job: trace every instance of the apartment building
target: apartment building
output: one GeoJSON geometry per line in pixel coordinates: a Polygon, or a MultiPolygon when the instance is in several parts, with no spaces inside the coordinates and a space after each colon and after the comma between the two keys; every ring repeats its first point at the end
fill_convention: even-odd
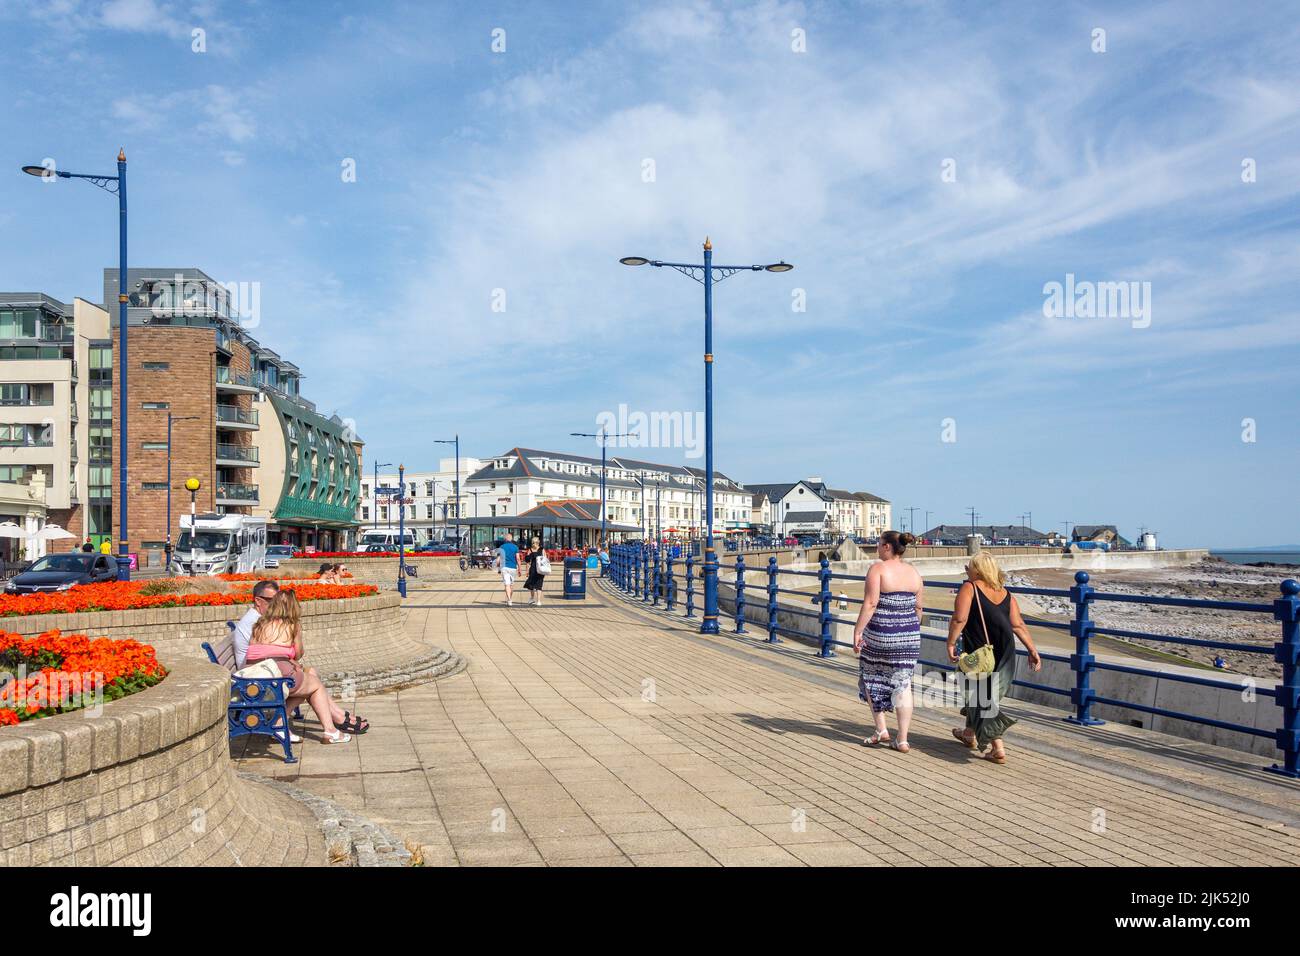
{"type": "MultiPolygon", "coordinates": [[[[302,371],[248,334],[227,286],[196,268],[137,268],[128,271],[129,429],[128,470],[129,547],[146,567],[161,564],[169,526],[174,538],[180,514],[189,510],[188,477],[202,482],[195,503],[198,511],[257,515],[268,519],[268,541],[328,549],[349,547],[355,532],[362,442],[338,415],[323,415],[300,394],[302,371]]],[[[113,329],[108,360],[112,408],[122,408],[115,374],[117,337],[113,329]]],[[[104,302],[115,301],[119,282],[116,268],[104,270],[104,302]]],[[[115,488],[118,477],[111,440],[104,450],[115,488]]]]}
{"type": "Polygon", "coordinates": [[[778,536],[816,534],[877,537],[890,526],[892,507],[887,500],[866,492],[854,492],[830,488],[820,477],[814,476],[796,482],[753,484],[747,486],[754,496],[750,505],[756,526],[760,524],[778,536]]]}
{"type": "MultiPolygon", "coordinates": [[[[479,494],[480,517],[513,517],[545,504],[579,501],[600,519],[601,458],[517,447],[488,460],[463,483],[467,495],[479,494]]],[[[657,463],[617,456],[606,457],[606,522],[689,536],[702,536],[705,525],[704,473],[702,469],[657,463]]],[[[738,483],[716,470],[714,476],[714,534],[750,529],[751,494],[738,483]]]]}
{"type": "Polygon", "coordinates": [[[75,537],[34,543],[32,548],[10,546],[8,558],[26,557],[78,547],[87,535],[97,543],[110,533],[111,510],[108,475],[96,466],[111,431],[111,408],[101,367],[106,363],[109,316],[102,308],[79,298],[69,305],[43,293],[0,293],[0,482],[8,487],[0,507],[0,519],[13,521],[31,533],[47,523],[59,525],[75,537]]]}
{"type": "MultiPolygon", "coordinates": [[[[467,484],[469,476],[482,468],[483,464],[479,458],[461,456],[460,461],[460,496],[456,494],[456,459],[452,457],[440,459],[438,470],[433,472],[406,472],[403,496],[408,501],[400,506],[385,496],[376,497],[374,472],[361,476],[357,518],[361,533],[371,529],[396,529],[402,517],[405,529],[412,531],[417,541],[438,540],[454,535],[456,520],[488,513],[488,504],[481,490],[470,491],[467,484]],[[405,510],[405,516],[399,515],[399,508],[405,510]]],[[[383,488],[396,488],[399,480],[398,472],[380,470],[377,485],[383,488]]]]}

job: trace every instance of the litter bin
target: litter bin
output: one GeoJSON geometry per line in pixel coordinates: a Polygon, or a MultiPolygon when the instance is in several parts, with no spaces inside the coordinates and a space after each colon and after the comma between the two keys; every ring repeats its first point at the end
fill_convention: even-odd
{"type": "Polygon", "coordinates": [[[564,559],[564,575],[563,598],[568,600],[579,599],[585,599],[587,570],[585,560],[580,556],[569,556],[564,559]]]}

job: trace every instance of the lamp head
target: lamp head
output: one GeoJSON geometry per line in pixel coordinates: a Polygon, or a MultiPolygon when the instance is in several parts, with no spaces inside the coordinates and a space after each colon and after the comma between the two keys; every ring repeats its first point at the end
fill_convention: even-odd
{"type": "Polygon", "coordinates": [[[620,263],[629,266],[641,266],[649,263],[649,260],[643,257],[637,256],[629,256],[619,259],[620,263]]]}
{"type": "Polygon", "coordinates": [[[185,482],[185,488],[192,493],[196,492],[201,488],[201,483],[198,478],[190,477],[185,482]]]}
{"type": "Polygon", "coordinates": [[[790,271],[795,267],[782,261],[775,264],[770,264],[765,267],[767,271],[775,273],[781,273],[790,271]]]}
{"type": "Polygon", "coordinates": [[[22,172],[43,179],[51,179],[55,178],[56,174],[55,170],[49,168],[41,165],[26,165],[22,167],[22,172]]]}

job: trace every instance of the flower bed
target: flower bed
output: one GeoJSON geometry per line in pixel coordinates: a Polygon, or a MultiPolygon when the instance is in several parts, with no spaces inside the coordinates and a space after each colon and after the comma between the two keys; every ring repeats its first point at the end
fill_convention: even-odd
{"type": "Polygon", "coordinates": [[[27,720],[80,709],[89,705],[115,700],[158,683],[166,676],[167,670],[157,661],[153,647],[131,640],[92,639],[84,635],[63,635],[56,629],[31,638],[0,631],[0,669],[16,676],[0,690],[0,725],[12,725],[27,720]]]}
{"type": "MultiPolygon", "coordinates": [[[[317,580],[321,576],[317,573],[301,575],[289,574],[275,574],[264,572],[252,572],[248,573],[229,573],[216,576],[218,580],[229,582],[255,582],[259,580],[273,580],[278,581],[295,580],[306,581],[317,580]]],[[[354,577],[350,571],[343,571],[340,577],[349,578],[354,577]]]]}
{"type": "MultiPolygon", "coordinates": [[[[23,615],[131,610],[150,608],[249,604],[254,580],[223,583],[207,592],[187,592],[183,590],[204,579],[177,578],[139,581],[120,581],[76,586],[66,591],[0,596],[0,617],[23,615]]],[[[285,584],[286,589],[293,590],[300,601],[344,599],[361,597],[378,593],[377,586],[365,584],[341,585],[305,583],[285,584]]]]}
{"type": "MultiPolygon", "coordinates": [[[[293,557],[303,559],[328,558],[393,558],[398,557],[398,551],[368,552],[347,551],[345,552],[295,552],[293,557]]],[[[407,549],[404,554],[408,557],[458,557],[461,553],[454,551],[418,551],[414,549],[407,549]]]]}

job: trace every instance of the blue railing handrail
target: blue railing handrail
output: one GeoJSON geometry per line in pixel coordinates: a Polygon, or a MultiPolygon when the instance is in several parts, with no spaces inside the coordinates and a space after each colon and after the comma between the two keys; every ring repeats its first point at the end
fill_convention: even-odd
{"type": "MultiPolygon", "coordinates": [[[[1075,675],[1074,687],[1065,689],[1018,679],[1013,684],[1070,698],[1075,713],[1068,720],[1085,727],[1105,723],[1091,715],[1092,706],[1102,704],[1276,740],[1284,760],[1269,769],[1288,777],[1300,779],[1300,583],[1290,579],[1281,582],[1281,596],[1271,604],[1096,591],[1087,572],[1076,572],[1074,588],[1064,589],[1013,586],[1006,589],[1013,593],[1065,598],[1075,610],[1070,622],[1025,618],[1026,624],[1067,631],[1076,639],[1073,655],[1039,654],[1044,659],[1068,664],[1075,675]],[[1093,671],[1125,673],[1220,690],[1239,690],[1244,685],[1215,678],[1097,660],[1090,650],[1090,639],[1098,634],[1138,641],[1156,641],[1242,653],[1269,654],[1283,667],[1278,688],[1254,687],[1254,694],[1273,698],[1282,709],[1282,727],[1266,730],[1205,716],[1101,696],[1090,686],[1093,671]],[[1282,641],[1271,647],[1097,626],[1089,614],[1094,600],[1271,615],[1282,627],[1282,641]]],[[[832,602],[861,605],[864,600],[831,592],[831,581],[865,582],[865,576],[832,571],[825,557],[816,571],[781,568],[772,554],[766,564],[746,565],[742,548],[729,563],[719,563],[719,581],[734,587],[735,633],[746,633],[746,607],[752,605],[767,611],[767,642],[779,643],[782,636],[818,641],[818,657],[835,657],[833,648],[852,646],[833,637],[832,624],[856,624],[831,612],[832,602]],[[779,625],[779,613],[820,621],[819,636],[779,625]],[[816,577],[822,587],[814,592],[779,586],[779,577],[816,577]],[[821,606],[815,612],[777,603],[779,594],[798,596],[821,606]],[[767,575],[765,585],[745,580],[747,575],[767,575]]],[[[635,595],[644,603],[658,605],[661,600],[669,611],[678,608],[678,577],[686,578],[685,617],[694,616],[694,581],[702,575],[702,563],[693,552],[674,558],[669,550],[642,543],[611,548],[611,577],[616,587],[635,595]]],[[[965,582],[924,580],[924,587],[955,591],[965,582]]],[[[948,661],[920,661],[928,667],[946,671],[954,669],[948,661]]],[[[953,610],[922,607],[922,612],[952,618],[953,610]]]]}

